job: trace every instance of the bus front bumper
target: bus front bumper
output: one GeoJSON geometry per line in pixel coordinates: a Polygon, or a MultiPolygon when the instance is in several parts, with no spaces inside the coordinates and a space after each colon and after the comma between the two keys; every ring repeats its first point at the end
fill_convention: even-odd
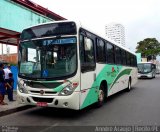
{"type": "Polygon", "coordinates": [[[138,78],[152,78],[153,77],[152,74],[138,74],[138,78]]]}
{"type": "Polygon", "coordinates": [[[62,108],[66,108],[70,109],[79,110],[80,108],[79,104],[80,100],[79,102],[80,97],[78,96],[80,96],[79,92],[74,92],[70,95],[66,96],[44,96],[38,95],[26,94],[22,93],[17,90],[17,96],[18,102],[23,104],[30,105],[45,107],[51,107],[62,108]]]}

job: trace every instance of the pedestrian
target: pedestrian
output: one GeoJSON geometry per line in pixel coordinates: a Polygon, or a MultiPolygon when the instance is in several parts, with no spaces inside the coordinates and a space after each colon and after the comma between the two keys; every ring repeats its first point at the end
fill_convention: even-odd
{"type": "Polygon", "coordinates": [[[8,96],[8,100],[11,101],[16,101],[14,100],[13,99],[13,91],[14,83],[13,74],[11,73],[9,73],[9,78],[6,83],[7,90],[8,96]]]}
{"type": "Polygon", "coordinates": [[[11,70],[9,63],[4,69],[5,76],[5,80],[6,82],[9,78],[9,73],[12,73],[11,70]]]}
{"type": "Polygon", "coordinates": [[[4,67],[2,63],[0,63],[0,105],[6,105],[8,104],[4,102],[4,99],[6,91],[5,86],[4,73],[3,67],[4,67]]]}
{"type": "MultiPolygon", "coordinates": [[[[4,69],[5,77],[5,83],[8,84],[9,84],[9,73],[12,73],[11,70],[9,63],[4,69]]],[[[9,102],[10,100],[10,96],[9,98],[10,94],[10,92],[12,91],[8,90],[8,87],[10,86],[6,85],[6,92],[8,96],[9,102]],[[8,94],[8,92],[9,92],[9,93],[8,94]]]]}

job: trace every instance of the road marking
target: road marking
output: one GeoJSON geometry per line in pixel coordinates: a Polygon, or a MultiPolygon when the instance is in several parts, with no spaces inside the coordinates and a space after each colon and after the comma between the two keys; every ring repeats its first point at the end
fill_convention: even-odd
{"type": "Polygon", "coordinates": [[[52,128],[53,128],[59,125],[59,123],[56,123],[54,124],[49,127],[45,129],[40,131],[41,132],[45,132],[51,129],[52,128]]]}

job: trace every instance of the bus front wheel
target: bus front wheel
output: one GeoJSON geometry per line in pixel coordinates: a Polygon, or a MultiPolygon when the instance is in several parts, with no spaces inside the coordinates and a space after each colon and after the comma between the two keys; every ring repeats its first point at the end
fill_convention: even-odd
{"type": "Polygon", "coordinates": [[[100,107],[104,104],[105,96],[104,86],[102,85],[101,85],[99,90],[98,97],[97,107],[100,107]]]}

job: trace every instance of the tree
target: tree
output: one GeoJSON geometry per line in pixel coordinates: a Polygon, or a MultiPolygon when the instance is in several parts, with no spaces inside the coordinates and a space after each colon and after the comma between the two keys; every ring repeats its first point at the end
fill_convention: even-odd
{"type": "Polygon", "coordinates": [[[144,57],[145,57],[150,60],[152,59],[156,59],[156,56],[159,55],[160,55],[160,43],[155,39],[157,38],[148,38],[144,39],[144,40],[137,43],[138,44],[136,48],[136,50],[137,48],[136,53],[141,53],[143,58],[144,57]]]}

